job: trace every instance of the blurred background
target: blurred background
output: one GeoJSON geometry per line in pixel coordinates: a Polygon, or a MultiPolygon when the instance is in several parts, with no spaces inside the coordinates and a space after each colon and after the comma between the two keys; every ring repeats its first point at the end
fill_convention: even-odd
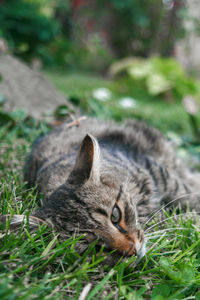
{"type": "MultiPolygon", "coordinates": [[[[200,72],[200,2],[196,0],[89,0],[0,0],[0,47],[2,51],[19,58],[29,64],[33,70],[38,70],[44,73],[60,92],[66,96],[73,105],[78,107],[85,113],[102,118],[111,118],[120,121],[126,118],[134,118],[141,119],[158,128],[178,141],[176,134],[190,135],[199,141],[199,132],[200,72]]],[[[56,113],[62,117],[70,113],[67,104],[63,103],[56,113]]]]}

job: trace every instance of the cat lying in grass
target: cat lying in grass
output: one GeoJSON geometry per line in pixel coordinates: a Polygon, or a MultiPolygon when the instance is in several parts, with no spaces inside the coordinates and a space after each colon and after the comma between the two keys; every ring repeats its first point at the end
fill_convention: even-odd
{"type": "Polygon", "coordinates": [[[194,174],[176,156],[168,141],[156,130],[148,127],[143,123],[136,121],[128,121],[122,127],[112,122],[100,122],[94,119],[86,119],[81,122],[79,126],[67,126],[70,124],[63,124],[47,135],[37,140],[27,161],[25,171],[25,178],[29,188],[37,184],[38,192],[44,194],[44,202],[42,206],[35,214],[35,219],[43,220],[55,228],[55,230],[66,238],[75,234],[85,234],[84,242],[78,245],[78,252],[84,251],[92,241],[97,240],[99,246],[104,245],[105,249],[114,250],[120,256],[128,256],[137,255],[140,259],[145,253],[145,236],[142,224],[148,221],[149,216],[164,205],[172,207],[179,205],[184,211],[188,206],[198,211],[200,207],[200,202],[195,193],[199,191],[200,187],[199,174],[194,174]]]}

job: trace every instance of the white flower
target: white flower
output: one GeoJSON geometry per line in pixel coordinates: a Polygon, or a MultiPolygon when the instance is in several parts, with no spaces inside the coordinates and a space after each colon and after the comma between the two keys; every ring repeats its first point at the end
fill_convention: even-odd
{"type": "Polygon", "coordinates": [[[130,97],[125,97],[121,99],[119,103],[121,107],[126,109],[131,108],[135,108],[137,105],[137,103],[135,99],[130,97]]]}
{"type": "Polygon", "coordinates": [[[109,89],[105,88],[101,87],[103,88],[99,88],[95,90],[94,89],[93,96],[94,98],[100,101],[106,101],[110,100],[110,99],[112,95],[111,91],[109,89]]]}

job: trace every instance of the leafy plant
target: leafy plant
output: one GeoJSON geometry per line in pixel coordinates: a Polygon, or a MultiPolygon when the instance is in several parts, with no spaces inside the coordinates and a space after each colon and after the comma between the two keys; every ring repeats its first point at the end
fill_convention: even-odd
{"type": "Polygon", "coordinates": [[[135,84],[140,83],[142,84],[141,88],[145,88],[150,96],[156,96],[161,94],[165,94],[167,100],[171,100],[176,99],[182,100],[184,96],[189,94],[198,97],[200,96],[200,87],[199,80],[193,78],[188,76],[178,62],[172,58],[153,57],[149,59],[136,58],[132,58],[119,61],[112,65],[110,71],[112,75],[116,75],[123,72],[126,72],[134,82],[135,84]],[[171,94],[170,96],[169,91],[171,94]]]}
{"type": "Polygon", "coordinates": [[[16,54],[29,59],[33,56],[39,54],[39,47],[42,45],[46,45],[53,39],[54,39],[59,29],[58,24],[54,19],[42,14],[40,10],[41,4],[38,2],[22,0],[4,0],[0,2],[0,34],[8,43],[10,47],[16,54]]]}

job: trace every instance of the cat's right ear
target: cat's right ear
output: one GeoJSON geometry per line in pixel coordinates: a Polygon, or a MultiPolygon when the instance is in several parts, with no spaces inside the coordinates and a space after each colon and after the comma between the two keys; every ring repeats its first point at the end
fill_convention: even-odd
{"type": "Polygon", "coordinates": [[[68,183],[76,185],[80,185],[84,183],[88,180],[93,180],[94,182],[98,182],[100,178],[99,170],[100,168],[100,150],[99,145],[97,141],[92,135],[88,134],[87,134],[83,140],[78,154],[76,160],[75,165],[70,175],[69,174],[68,183]]]}

